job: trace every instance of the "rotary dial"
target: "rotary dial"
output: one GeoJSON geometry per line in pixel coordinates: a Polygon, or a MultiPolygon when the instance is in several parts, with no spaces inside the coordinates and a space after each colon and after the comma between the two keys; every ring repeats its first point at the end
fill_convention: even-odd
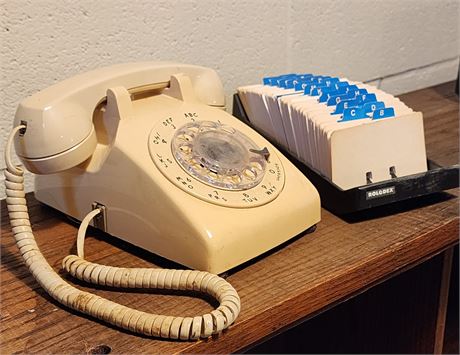
{"type": "Polygon", "coordinates": [[[239,208],[249,208],[263,205],[275,199],[283,189],[285,179],[284,170],[280,159],[275,151],[265,148],[265,144],[270,147],[268,143],[256,134],[250,136],[251,129],[235,121],[235,118],[226,113],[205,108],[204,112],[188,110],[184,112],[179,111],[157,120],[149,134],[148,143],[150,155],[158,170],[172,183],[181,190],[202,200],[221,206],[239,208]],[[232,126],[240,126],[241,129],[236,129],[232,126]]]}
{"type": "Polygon", "coordinates": [[[243,190],[251,188],[260,183],[264,176],[266,167],[266,159],[257,146],[252,140],[242,133],[229,126],[210,121],[200,121],[187,124],[180,128],[173,137],[171,147],[175,158],[182,168],[201,181],[209,185],[229,190],[243,190]]]}

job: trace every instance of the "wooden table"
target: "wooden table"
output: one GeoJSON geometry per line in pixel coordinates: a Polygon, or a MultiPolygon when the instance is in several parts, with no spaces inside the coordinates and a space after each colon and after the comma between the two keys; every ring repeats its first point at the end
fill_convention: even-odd
{"type": "MultiPolygon", "coordinates": [[[[1,353],[23,352],[28,353],[104,353],[110,350],[114,353],[208,353],[244,351],[261,342],[298,324],[291,332],[311,323],[309,333],[297,333],[297,352],[332,350],[327,344],[341,337],[327,329],[321,333],[315,320],[327,314],[335,325],[343,321],[334,310],[370,295],[381,287],[425,265],[418,273],[417,283],[403,278],[393,300],[385,304],[385,297],[377,297],[382,308],[379,319],[364,321],[365,313],[376,309],[376,305],[368,300],[355,306],[352,321],[346,321],[343,330],[357,324],[385,324],[387,329],[377,328],[375,333],[393,338],[381,344],[397,344],[399,348],[383,347],[379,349],[365,348],[366,352],[406,351],[429,352],[441,351],[447,305],[447,291],[453,246],[458,243],[459,220],[458,215],[458,189],[378,209],[343,219],[323,210],[322,219],[314,233],[302,236],[229,274],[228,279],[240,293],[242,311],[235,325],[218,337],[194,342],[166,341],[139,336],[115,328],[65,308],[53,300],[39,287],[22,262],[12,238],[5,205],[2,200],[1,277],[1,353]],[[409,345],[396,339],[386,316],[392,309],[404,310],[398,324],[408,331],[404,336],[409,345]],[[412,303],[426,306],[411,310],[412,303]],[[408,300],[406,304],[400,305],[399,298],[408,300]],[[321,337],[327,340],[315,345],[321,337]]],[[[401,99],[414,109],[424,112],[427,153],[436,162],[449,165],[458,162],[458,97],[452,92],[454,84],[450,83],[404,95],[401,99]]],[[[59,213],[38,203],[29,193],[30,214],[38,244],[46,258],[56,270],[60,270],[60,262],[67,254],[75,252],[76,225],[59,213]]],[[[193,315],[209,311],[212,306],[207,299],[194,298],[182,293],[169,294],[159,291],[117,291],[105,288],[94,291],[100,295],[140,310],[173,315],[193,315]]],[[[98,232],[90,231],[84,252],[87,259],[104,264],[127,267],[172,266],[169,262],[98,232]]],[[[63,276],[84,290],[93,290],[85,284],[71,279],[61,271],[63,276]]],[[[353,341],[355,345],[368,339],[361,338],[353,341]]],[[[249,351],[268,350],[262,346],[249,351]]],[[[338,343],[336,350],[346,352],[338,343]]],[[[372,334],[362,329],[359,334],[372,334]]],[[[288,349],[288,344],[276,349],[288,349]]]]}

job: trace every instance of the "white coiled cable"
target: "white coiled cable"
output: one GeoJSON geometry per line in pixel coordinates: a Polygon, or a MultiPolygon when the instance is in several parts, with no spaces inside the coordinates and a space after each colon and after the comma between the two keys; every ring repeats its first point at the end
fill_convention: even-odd
{"type": "Polygon", "coordinates": [[[63,261],[63,267],[73,276],[83,281],[106,286],[129,288],[151,288],[175,290],[190,290],[206,293],[218,300],[220,306],[210,313],[193,317],[181,317],[152,314],[140,311],[121,305],[88,292],[82,291],[72,286],[60,277],[52,268],[39,250],[32,232],[25,197],[23,171],[11,162],[11,149],[14,136],[22,129],[27,129],[23,124],[14,128],[8,138],[5,154],[7,168],[5,172],[6,200],[12,231],[18,247],[25,263],[36,280],[53,298],[66,306],[114,325],[135,332],[150,336],[165,338],[186,340],[204,338],[221,332],[232,324],[240,312],[240,300],[236,291],[227,281],[216,275],[201,271],[142,268],[118,268],[92,263],[83,259],[83,247],[86,230],[89,223],[100,211],[96,209],[88,214],[82,222],[78,232],[77,243],[77,255],[66,256],[63,261]]]}

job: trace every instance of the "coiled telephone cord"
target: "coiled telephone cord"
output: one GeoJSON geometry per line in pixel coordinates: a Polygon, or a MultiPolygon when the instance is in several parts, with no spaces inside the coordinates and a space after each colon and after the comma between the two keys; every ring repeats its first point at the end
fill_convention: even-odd
{"type": "Polygon", "coordinates": [[[25,197],[23,171],[12,163],[10,156],[13,139],[17,132],[26,128],[23,124],[14,128],[8,138],[5,154],[7,168],[5,172],[6,200],[11,225],[15,240],[25,263],[34,277],[50,296],[62,304],[73,309],[130,331],[156,337],[186,340],[204,338],[221,332],[232,324],[240,312],[240,299],[235,289],[226,281],[219,276],[202,271],[142,268],[121,268],[102,265],[86,261],[83,257],[83,246],[85,234],[89,223],[100,211],[95,209],[85,217],[80,226],[77,239],[77,255],[69,255],[63,259],[63,268],[74,277],[87,282],[107,286],[129,288],[149,288],[196,291],[206,293],[218,300],[220,306],[208,314],[192,317],[180,317],[152,314],[140,311],[121,305],[88,292],[82,291],[74,287],[61,278],[48,263],[37,246],[31,227],[25,197]]]}

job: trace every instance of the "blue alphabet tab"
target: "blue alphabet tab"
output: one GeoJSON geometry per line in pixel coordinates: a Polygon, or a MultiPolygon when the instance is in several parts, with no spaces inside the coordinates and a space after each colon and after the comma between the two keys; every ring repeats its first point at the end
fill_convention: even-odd
{"type": "Polygon", "coordinates": [[[326,83],[326,79],[327,80],[331,78],[331,76],[319,76],[318,78],[318,82],[319,84],[324,83],[326,83]]]}
{"type": "Polygon", "coordinates": [[[312,76],[302,79],[297,79],[297,81],[294,85],[295,92],[296,91],[303,91],[308,84],[311,83],[315,80],[316,76],[312,76]]]}
{"type": "Polygon", "coordinates": [[[339,82],[339,78],[335,77],[331,77],[324,80],[324,81],[327,85],[329,87],[334,87],[335,89],[335,83],[339,82]]]}
{"type": "Polygon", "coordinates": [[[354,98],[358,94],[359,90],[357,86],[355,85],[349,85],[347,88],[347,94],[348,94],[350,98],[354,98]]]}
{"type": "Polygon", "coordinates": [[[276,86],[280,86],[280,81],[295,77],[297,75],[290,73],[292,74],[287,74],[278,76],[266,77],[263,78],[263,84],[265,85],[276,86]]]}
{"type": "Polygon", "coordinates": [[[345,94],[346,93],[346,89],[343,87],[337,89],[335,86],[331,86],[327,88],[329,89],[327,90],[323,90],[323,92],[319,100],[319,102],[328,102],[328,101],[332,96],[336,96],[345,94]]]}
{"type": "Polygon", "coordinates": [[[373,113],[372,118],[375,119],[379,119],[383,118],[394,117],[395,115],[394,108],[392,107],[388,107],[390,108],[384,108],[375,110],[373,113]]]}
{"type": "Polygon", "coordinates": [[[269,77],[264,77],[263,79],[263,83],[264,85],[275,86],[277,85],[277,81],[279,78],[279,76],[273,76],[269,77]]]}
{"type": "Polygon", "coordinates": [[[338,90],[340,88],[343,87],[345,88],[351,85],[348,82],[344,81],[338,81],[340,82],[336,82],[335,85],[338,90]]]}
{"type": "Polygon", "coordinates": [[[286,80],[285,83],[287,89],[295,89],[295,91],[302,91],[303,89],[301,87],[297,88],[297,84],[306,81],[312,77],[314,75],[310,74],[300,74],[302,75],[297,75],[294,77],[286,80]]]}
{"type": "Polygon", "coordinates": [[[316,77],[309,83],[304,87],[304,94],[307,95],[312,95],[313,97],[313,90],[317,87],[326,87],[326,84],[322,83],[320,83],[321,78],[320,77],[316,77]]]}
{"type": "Polygon", "coordinates": [[[327,101],[327,106],[336,106],[342,102],[343,101],[348,99],[348,98],[346,94],[341,94],[343,95],[334,95],[330,97],[327,101]]]}
{"type": "Polygon", "coordinates": [[[312,89],[310,93],[311,96],[321,96],[323,92],[323,90],[328,90],[329,88],[325,82],[321,82],[323,83],[318,84],[313,88],[312,89]]]}
{"type": "Polygon", "coordinates": [[[342,122],[354,120],[369,118],[364,111],[363,107],[361,106],[357,106],[359,107],[354,107],[345,109],[341,120],[338,120],[338,122],[342,122]]]}
{"type": "Polygon", "coordinates": [[[374,102],[369,102],[364,104],[363,107],[366,113],[371,113],[377,110],[379,110],[385,108],[385,104],[381,101],[376,101],[374,102]]]}
{"type": "Polygon", "coordinates": [[[359,100],[353,99],[352,100],[348,98],[347,94],[346,96],[346,99],[342,100],[337,104],[336,109],[332,114],[341,114],[343,113],[345,109],[359,106],[360,104],[359,100]]]}
{"type": "Polygon", "coordinates": [[[322,88],[320,98],[319,96],[318,102],[326,102],[330,95],[338,90],[334,89],[336,88],[331,86],[327,86],[322,88]]]}
{"type": "Polygon", "coordinates": [[[377,101],[376,96],[375,94],[371,93],[368,93],[364,94],[359,94],[357,95],[357,99],[359,99],[364,105],[364,103],[375,102],[377,101]]]}
{"type": "Polygon", "coordinates": [[[313,74],[307,73],[305,74],[301,74],[297,76],[299,80],[301,80],[313,77],[313,74]]]}
{"type": "Polygon", "coordinates": [[[279,76],[277,80],[276,79],[277,84],[275,84],[279,87],[284,88],[286,87],[286,81],[293,78],[297,77],[297,74],[294,74],[290,73],[292,74],[287,74],[279,76]]]}

